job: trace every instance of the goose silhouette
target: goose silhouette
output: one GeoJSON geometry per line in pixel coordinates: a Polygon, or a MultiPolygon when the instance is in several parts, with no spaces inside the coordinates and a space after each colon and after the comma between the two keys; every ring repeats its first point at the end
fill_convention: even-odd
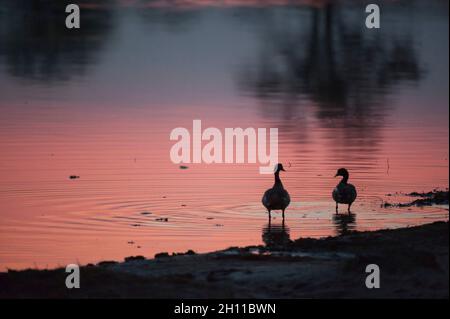
{"type": "Polygon", "coordinates": [[[269,218],[272,210],[282,210],[283,220],[285,216],[284,213],[286,209],[290,203],[290,197],[288,192],[284,188],[279,175],[281,171],[285,171],[282,164],[276,164],[274,173],[275,181],[273,187],[267,190],[264,194],[262,199],[262,203],[269,213],[269,218]]]}
{"type": "Polygon", "coordinates": [[[340,176],[344,177],[334,189],[332,193],[333,198],[336,203],[336,215],[338,212],[338,204],[348,204],[348,212],[350,215],[350,209],[352,204],[355,200],[357,196],[357,192],[354,185],[348,183],[349,175],[348,171],[344,168],[339,168],[335,176],[335,177],[340,176]]]}

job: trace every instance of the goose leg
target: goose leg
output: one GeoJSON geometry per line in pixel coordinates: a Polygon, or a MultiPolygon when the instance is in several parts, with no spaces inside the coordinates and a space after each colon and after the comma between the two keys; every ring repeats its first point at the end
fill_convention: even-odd
{"type": "Polygon", "coordinates": [[[348,206],[348,211],[349,215],[351,212],[350,208],[352,204],[351,202],[348,206]]]}
{"type": "Polygon", "coordinates": [[[336,214],[338,214],[338,204],[336,201],[336,206],[335,211],[336,209],[336,214]]]}
{"type": "Polygon", "coordinates": [[[283,221],[284,223],[285,216],[284,212],[285,212],[284,208],[282,211],[282,215],[283,221]]]}

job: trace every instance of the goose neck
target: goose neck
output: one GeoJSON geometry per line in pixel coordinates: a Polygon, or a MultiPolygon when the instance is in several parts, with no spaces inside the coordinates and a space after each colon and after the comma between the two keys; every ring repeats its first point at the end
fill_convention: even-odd
{"type": "Polygon", "coordinates": [[[340,183],[343,184],[347,184],[348,182],[349,176],[348,175],[344,175],[340,183]]]}
{"type": "Polygon", "coordinates": [[[275,186],[277,186],[281,185],[282,187],[282,183],[279,175],[279,172],[277,172],[274,174],[275,178],[275,186]]]}

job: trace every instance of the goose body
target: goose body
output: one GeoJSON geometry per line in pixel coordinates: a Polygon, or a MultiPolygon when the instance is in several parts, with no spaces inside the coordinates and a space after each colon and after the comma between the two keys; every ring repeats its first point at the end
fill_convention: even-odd
{"type": "Polygon", "coordinates": [[[272,188],[268,189],[264,194],[262,199],[262,203],[268,211],[270,216],[271,210],[282,210],[283,216],[284,219],[284,212],[290,203],[290,198],[289,193],[285,190],[283,185],[279,176],[280,171],[285,171],[282,164],[278,164],[274,174],[275,178],[275,182],[272,188]]]}
{"type": "Polygon", "coordinates": [[[338,204],[348,204],[348,211],[350,214],[350,208],[352,204],[356,199],[357,193],[355,186],[349,183],[348,184],[349,175],[348,171],[344,168],[340,168],[335,176],[341,176],[343,177],[339,184],[335,187],[332,193],[333,200],[336,202],[336,213],[338,213],[338,204]]]}

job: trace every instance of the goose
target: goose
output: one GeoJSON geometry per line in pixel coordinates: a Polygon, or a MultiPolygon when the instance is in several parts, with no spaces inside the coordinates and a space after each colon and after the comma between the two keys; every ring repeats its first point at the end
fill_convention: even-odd
{"type": "Polygon", "coordinates": [[[282,216],[284,220],[284,213],[286,209],[290,203],[290,197],[288,193],[284,188],[279,175],[280,171],[285,171],[282,164],[276,164],[274,174],[275,178],[275,182],[272,188],[268,189],[264,194],[262,199],[262,203],[269,213],[269,218],[272,210],[282,210],[282,216]]]}
{"type": "Polygon", "coordinates": [[[349,175],[348,171],[344,168],[339,168],[335,176],[335,177],[339,176],[343,177],[339,184],[335,187],[332,193],[333,198],[336,203],[336,215],[338,212],[338,204],[348,204],[348,212],[350,215],[350,208],[352,204],[355,200],[357,196],[357,192],[354,185],[348,183],[349,175]]]}

